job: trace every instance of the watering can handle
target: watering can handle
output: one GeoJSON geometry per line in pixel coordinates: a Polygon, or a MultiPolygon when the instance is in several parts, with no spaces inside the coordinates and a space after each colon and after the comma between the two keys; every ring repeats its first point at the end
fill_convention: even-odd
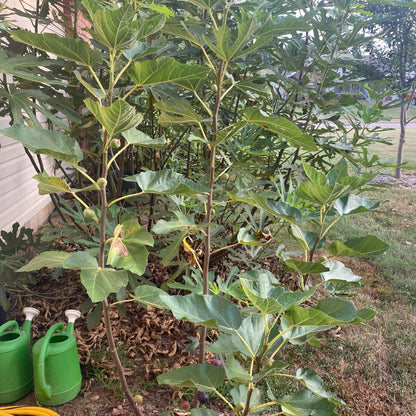
{"type": "Polygon", "coordinates": [[[51,398],[52,396],[51,386],[46,382],[45,367],[45,363],[50,339],[58,329],[61,331],[65,329],[63,323],[56,323],[48,330],[44,337],[39,355],[39,361],[37,367],[34,369],[36,370],[39,382],[39,387],[41,391],[47,398],[51,398]]]}
{"type": "Polygon", "coordinates": [[[18,321],[9,321],[0,326],[0,335],[2,335],[7,329],[12,328],[15,330],[19,330],[19,324],[16,322],[18,321]]]}

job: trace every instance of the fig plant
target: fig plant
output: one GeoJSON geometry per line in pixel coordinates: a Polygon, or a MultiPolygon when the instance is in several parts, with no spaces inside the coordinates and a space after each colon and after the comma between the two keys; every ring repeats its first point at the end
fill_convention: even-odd
{"type": "MultiPolygon", "coordinates": [[[[371,177],[349,177],[346,161],[333,166],[340,153],[356,163],[354,150],[360,146],[358,128],[354,130],[354,145],[349,144],[339,116],[343,105],[330,90],[339,81],[335,69],[345,64],[343,53],[365,41],[359,34],[364,17],[353,1],[337,3],[329,14],[326,8],[316,11],[284,1],[279,4],[209,0],[178,2],[174,14],[166,7],[148,2],[105,2],[82,0],[83,11],[90,22],[89,41],[46,33],[42,34],[11,30],[11,38],[71,63],[74,76],[86,95],[83,112],[87,112],[99,133],[99,174],[97,178],[83,166],[83,153],[76,139],[67,134],[17,122],[1,132],[19,141],[34,154],[46,154],[72,166],[87,184],[78,190],[61,177],[50,177],[45,171],[35,175],[41,194],[69,193],[83,208],[86,222],[97,225],[98,247],[72,253],[43,252],[21,270],[32,271],[44,267],[60,267],[79,270],[81,279],[92,302],[101,304],[110,348],[125,393],[137,415],[142,413],[129,389],[112,334],[108,298],[128,285],[130,275],[143,275],[147,264],[148,247],[154,245],[153,236],[132,217],[118,223],[110,211],[120,202],[147,194],[166,196],[169,216],[156,222],[152,232],[164,236],[176,231],[174,239],[161,254],[166,265],[182,250],[201,274],[201,285],[188,296],[173,296],[147,284],[134,289],[138,301],[169,309],[179,319],[191,320],[201,325],[198,364],[159,376],[159,382],[196,388],[205,401],[207,390],[219,394],[218,387],[227,378],[236,383],[232,403],[224,398],[237,415],[252,413],[277,404],[280,414],[301,415],[308,409],[333,414],[334,406],[341,401],[324,390],[320,378],[310,370],[300,370],[295,376],[285,372],[285,365],[274,359],[286,343],[304,343],[320,332],[340,324],[361,325],[373,316],[372,310],[356,310],[352,303],[333,297],[317,298],[319,286],[336,295],[338,287],[332,283],[358,280],[334,258],[327,262],[315,261],[315,255],[325,243],[331,215],[339,216],[376,209],[369,201],[350,194],[367,183],[371,177]],[[245,272],[224,295],[220,280],[215,293],[210,293],[210,271],[215,253],[238,245],[261,246],[272,242],[263,226],[251,230],[246,218],[237,223],[233,214],[236,206],[248,206],[254,223],[258,212],[272,225],[291,224],[288,233],[301,248],[300,257],[288,258],[280,251],[284,261],[298,278],[297,288],[287,289],[268,271],[245,272]],[[144,96],[152,109],[158,112],[158,122],[173,139],[185,137],[187,153],[202,148],[199,169],[181,161],[179,145],[166,156],[166,165],[176,169],[147,170],[125,179],[137,185],[137,192],[115,197],[108,192],[112,179],[111,170],[131,146],[165,150],[165,140],[144,134],[142,112],[136,110],[144,96]],[[310,391],[280,399],[272,395],[264,402],[257,385],[272,374],[295,378],[310,391]],[[281,184],[283,190],[297,170],[310,178],[300,184],[293,196],[274,192],[276,171],[284,176],[281,184]],[[221,336],[209,349],[223,357],[223,366],[205,363],[206,327],[219,329],[221,336]],[[99,204],[91,205],[85,196],[95,191],[99,204]],[[304,222],[317,226],[316,230],[304,228],[304,222]],[[192,241],[201,241],[202,255],[192,241]],[[230,223],[223,226],[225,216],[231,215],[230,223]],[[228,298],[238,298],[240,308],[228,298]],[[292,59],[284,61],[284,49],[292,59]],[[339,130],[341,139],[333,139],[339,130]],[[234,236],[230,239],[224,229],[234,236]]],[[[386,249],[374,236],[361,240],[332,244],[327,248],[334,256],[365,255],[386,249]]],[[[213,414],[207,409],[193,410],[192,414],[213,414]]],[[[346,93],[343,101],[354,105],[354,98],[346,93]]]]}
{"type": "MultiPolygon", "coordinates": [[[[242,190],[232,197],[262,208],[275,224],[285,223],[289,228],[285,236],[291,236],[290,251],[280,247],[279,255],[296,280],[295,286],[289,289],[282,279],[264,268],[240,272],[232,290],[204,292],[199,282],[199,288],[183,285],[183,289],[192,292],[186,295],[170,295],[157,288],[136,287],[135,298],[139,302],[170,310],[176,318],[193,322],[216,330],[219,335],[206,349],[222,358],[187,366],[167,372],[157,377],[159,383],[185,388],[195,388],[200,392],[216,394],[238,416],[252,414],[265,414],[296,416],[315,414],[324,416],[336,415],[336,407],[345,403],[326,389],[320,376],[313,369],[299,368],[294,372],[281,355],[286,344],[301,345],[307,343],[319,344],[318,334],[337,326],[348,325],[363,326],[376,315],[372,309],[356,309],[352,301],[343,299],[347,287],[359,285],[361,278],[344,266],[338,257],[378,255],[384,252],[389,246],[374,236],[367,236],[346,241],[331,241],[327,238],[329,230],[341,217],[370,211],[379,207],[370,200],[356,194],[375,176],[370,174],[358,177],[348,175],[348,164],[342,160],[325,175],[304,162],[305,177],[290,199],[291,203],[276,200],[276,192],[259,193],[242,190]],[[268,377],[281,377],[296,380],[304,389],[281,397],[269,388],[266,392],[260,386],[268,377]],[[220,388],[227,380],[234,386],[230,392],[231,399],[223,395],[220,388]]],[[[200,408],[191,410],[191,415],[200,416],[217,415],[213,410],[200,408]]]]}

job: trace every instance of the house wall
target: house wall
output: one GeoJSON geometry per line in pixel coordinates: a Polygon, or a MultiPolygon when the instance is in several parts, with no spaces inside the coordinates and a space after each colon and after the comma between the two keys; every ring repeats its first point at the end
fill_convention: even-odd
{"type": "MultiPolygon", "coordinates": [[[[22,145],[10,138],[0,135],[0,230],[10,231],[14,223],[17,221],[20,225],[36,229],[46,221],[53,208],[49,195],[38,195],[37,181],[33,177],[36,173],[22,145]]],[[[42,157],[45,168],[48,172],[52,172],[54,162],[52,158],[42,157]]],[[[0,128],[5,128],[9,125],[8,120],[4,118],[0,120],[0,128]]]]}
{"type": "MultiPolygon", "coordinates": [[[[49,195],[38,195],[37,181],[32,178],[36,172],[24,150],[23,146],[19,143],[10,138],[0,135],[0,230],[10,231],[14,223],[18,222],[20,225],[36,229],[47,219],[53,208],[49,195]]],[[[13,19],[22,27],[33,30],[33,27],[28,20],[18,16],[13,16],[13,19]]],[[[43,158],[45,169],[49,174],[53,174],[54,160],[45,156],[43,158]]],[[[18,0],[7,0],[7,6],[11,8],[20,8],[22,3],[18,0]]],[[[6,118],[0,118],[0,128],[8,128],[10,119],[6,118]]],[[[26,6],[31,4],[33,2],[27,2],[26,6]]]]}

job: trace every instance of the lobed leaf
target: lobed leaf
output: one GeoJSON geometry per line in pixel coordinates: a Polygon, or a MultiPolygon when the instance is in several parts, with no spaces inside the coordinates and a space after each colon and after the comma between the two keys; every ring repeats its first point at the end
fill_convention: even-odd
{"type": "Polygon", "coordinates": [[[378,255],[383,253],[389,248],[388,244],[374,236],[370,235],[369,236],[351,239],[344,243],[339,241],[335,241],[328,247],[328,251],[332,254],[337,257],[353,256],[364,257],[374,255],[378,255]]]}
{"type": "Polygon", "coordinates": [[[39,34],[21,30],[14,30],[9,32],[15,40],[32,46],[43,51],[48,52],[81,65],[91,67],[102,62],[103,58],[99,52],[92,50],[89,44],[80,38],[63,37],[50,33],[39,34]]]}
{"type": "Polygon", "coordinates": [[[265,276],[260,275],[256,280],[241,278],[240,279],[243,289],[247,297],[262,313],[271,314],[282,314],[289,308],[294,305],[298,305],[314,294],[315,288],[302,292],[292,292],[286,289],[282,286],[275,286],[271,284],[265,276]]]}
{"type": "Polygon", "coordinates": [[[338,199],[332,207],[337,211],[339,215],[349,215],[371,211],[376,209],[379,207],[379,203],[373,203],[370,199],[352,194],[350,194],[338,199]]]}
{"type": "Polygon", "coordinates": [[[157,378],[159,384],[167,384],[180,387],[196,388],[201,391],[213,391],[222,385],[225,380],[225,372],[224,368],[206,363],[200,364],[193,364],[172,370],[159,375],[157,378]]]}
{"type": "Polygon", "coordinates": [[[117,51],[130,48],[136,41],[139,33],[138,29],[134,28],[132,24],[135,13],[131,5],[127,4],[119,8],[101,7],[96,0],[83,0],[83,4],[89,13],[93,26],[90,31],[93,35],[94,39],[106,46],[111,50],[117,51]]]}
{"type": "Polygon", "coordinates": [[[121,133],[127,143],[138,146],[146,148],[159,149],[164,149],[166,146],[166,139],[163,137],[153,138],[141,131],[133,127],[133,128],[126,130],[121,133]]]}
{"type": "Polygon", "coordinates": [[[194,91],[201,80],[205,80],[210,70],[206,67],[199,65],[181,64],[171,57],[163,57],[158,59],[139,62],[135,62],[129,70],[129,75],[134,82],[139,86],[155,85],[165,83],[172,83],[194,91]]]}
{"type": "Polygon", "coordinates": [[[59,251],[49,251],[41,253],[30,261],[24,266],[17,270],[19,272],[29,272],[38,270],[45,267],[50,268],[62,268],[65,261],[70,255],[70,253],[59,251]]]}
{"type": "Polygon", "coordinates": [[[110,246],[106,264],[127,270],[138,275],[142,275],[144,273],[148,260],[148,252],[144,246],[147,245],[153,246],[154,241],[150,233],[136,222],[132,220],[128,220],[123,223],[116,226],[114,233],[114,237],[109,240],[110,246]]]}
{"type": "Polygon", "coordinates": [[[322,378],[314,371],[310,369],[301,369],[303,368],[297,370],[295,378],[299,381],[310,391],[317,397],[324,398],[337,405],[345,405],[345,402],[333,394],[326,391],[324,385],[322,378]]]}
{"type": "Polygon", "coordinates": [[[25,147],[32,152],[36,154],[43,154],[51,156],[59,160],[67,162],[73,165],[77,165],[83,158],[83,154],[77,141],[71,137],[56,131],[43,129],[19,124],[0,130],[1,134],[8,136],[20,142],[25,147]]]}
{"type": "Polygon", "coordinates": [[[303,147],[305,150],[314,151],[318,149],[313,137],[304,133],[293,123],[289,120],[284,118],[264,115],[260,110],[254,107],[247,107],[244,112],[246,120],[251,123],[255,124],[280,135],[289,142],[290,145],[296,147],[303,147]]]}
{"type": "Polygon", "coordinates": [[[275,401],[281,406],[282,414],[288,416],[308,416],[312,415],[327,416],[336,416],[336,404],[327,399],[317,397],[310,392],[306,390],[285,396],[283,399],[275,401]]]}
{"type": "Polygon", "coordinates": [[[64,262],[63,267],[66,268],[76,270],[81,270],[80,276],[81,278],[81,282],[85,287],[92,302],[100,302],[113,293],[118,293],[120,289],[127,285],[129,277],[127,271],[123,270],[116,270],[109,268],[102,268],[98,266],[97,259],[91,255],[86,251],[79,251],[71,254],[64,262]]]}
{"type": "Polygon", "coordinates": [[[109,134],[111,136],[113,136],[130,129],[134,128],[141,123],[143,116],[135,111],[137,110],[125,101],[120,99],[116,101],[109,107],[104,106],[88,98],[84,100],[87,107],[109,134]]]}
{"type": "Polygon", "coordinates": [[[161,170],[159,171],[149,171],[140,173],[136,175],[124,178],[127,181],[135,181],[143,192],[158,194],[166,194],[196,196],[196,195],[205,193],[209,190],[201,185],[196,183],[180,174],[175,172],[172,170],[161,170]]]}
{"type": "Polygon", "coordinates": [[[218,328],[228,333],[238,329],[242,321],[241,312],[237,306],[222,296],[191,294],[184,296],[177,296],[161,295],[160,298],[169,308],[177,319],[188,321],[214,328],[218,328]]]}
{"type": "Polygon", "coordinates": [[[39,195],[51,194],[65,192],[72,192],[70,187],[63,178],[55,177],[51,177],[45,172],[41,172],[36,175],[33,178],[38,181],[38,189],[39,195]]]}

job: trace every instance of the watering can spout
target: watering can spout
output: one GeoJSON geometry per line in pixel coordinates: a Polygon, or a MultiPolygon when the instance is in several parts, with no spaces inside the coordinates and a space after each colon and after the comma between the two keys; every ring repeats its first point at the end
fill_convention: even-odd
{"type": "Polygon", "coordinates": [[[74,330],[74,322],[81,316],[81,312],[77,310],[70,309],[65,311],[65,314],[68,319],[68,322],[66,330],[69,333],[73,334],[74,330]]]}
{"type": "Polygon", "coordinates": [[[25,332],[30,332],[32,319],[37,316],[39,315],[39,310],[35,308],[31,307],[25,307],[24,309],[23,307],[23,312],[25,315],[25,320],[23,324],[22,329],[25,332]]]}

